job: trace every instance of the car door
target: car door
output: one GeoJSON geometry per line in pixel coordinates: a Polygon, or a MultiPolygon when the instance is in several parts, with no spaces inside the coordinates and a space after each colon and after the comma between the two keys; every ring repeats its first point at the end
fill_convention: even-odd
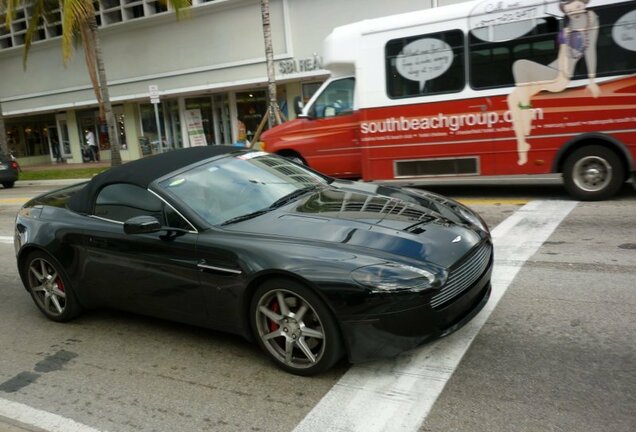
{"type": "Polygon", "coordinates": [[[215,229],[211,229],[200,234],[200,239],[197,250],[200,279],[203,296],[212,326],[220,330],[237,333],[247,333],[249,324],[245,319],[243,299],[243,294],[246,284],[246,278],[245,267],[250,265],[246,261],[250,247],[250,238],[215,229]]]}
{"type": "Polygon", "coordinates": [[[113,307],[194,324],[204,324],[206,313],[199,283],[196,253],[198,233],[167,204],[145,189],[129,184],[112,184],[102,189],[97,196],[93,217],[94,223],[86,231],[84,241],[85,248],[83,282],[85,288],[92,291],[92,295],[101,302],[113,307]],[[131,217],[148,214],[157,217],[163,225],[181,228],[184,232],[162,232],[145,234],[124,234],[123,222],[131,217]]]}

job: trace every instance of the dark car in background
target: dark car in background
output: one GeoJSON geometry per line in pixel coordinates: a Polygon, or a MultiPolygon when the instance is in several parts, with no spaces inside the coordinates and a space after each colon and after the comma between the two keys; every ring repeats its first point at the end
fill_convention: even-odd
{"type": "Polygon", "coordinates": [[[295,374],[310,375],[326,370],[345,354],[352,363],[396,354],[453,331],[472,318],[489,299],[493,252],[490,234],[482,219],[468,208],[452,200],[424,191],[331,179],[280,156],[233,147],[207,146],[178,150],[141,159],[105,171],[87,182],[44,194],[26,203],[17,215],[14,241],[20,277],[41,312],[54,321],[69,321],[83,309],[106,306],[234,333],[256,341],[278,366],[295,374]]]}
{"type": "Polygon", "coordinates": [[[17,163],[11,156],[0,153],[0,182],[4,188],[12,188],[17,180],[19,175],[19,167],[17,163]]]}

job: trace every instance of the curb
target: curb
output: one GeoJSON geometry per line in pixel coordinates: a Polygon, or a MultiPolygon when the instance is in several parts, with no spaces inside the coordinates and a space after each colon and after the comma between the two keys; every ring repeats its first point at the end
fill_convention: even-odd
{"type": "Polygon", "coordinates": [[[15,420],[10,419],[0,415],[0,432],[48,432],[43,429],[30,425],[24,424],[15,420]]]}
{"type": "Polygon", "coordinates": [[[31,186],[62,186],[71,185],[83,182],[89,181],[91,178],[87,178],[83,179],[80,178],[76,179],[63,179],[41,180],[20,180],[16,181],[16,185],[31,186]]]}

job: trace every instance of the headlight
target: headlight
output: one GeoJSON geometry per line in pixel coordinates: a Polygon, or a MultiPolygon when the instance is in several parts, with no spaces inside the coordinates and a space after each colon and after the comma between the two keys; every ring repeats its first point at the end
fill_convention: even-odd
{"type": "Polygon", "coordinates": [[[440,287],[445,283],[447,275],[445,271],[440,269],[416,267],[394,263],[385,263],[358,268],[351,273],[352,279],[358,283],[371,289],[378,292],[391,292],[404,291],[419,292],[428,289],[435,289],[440,287]]]}

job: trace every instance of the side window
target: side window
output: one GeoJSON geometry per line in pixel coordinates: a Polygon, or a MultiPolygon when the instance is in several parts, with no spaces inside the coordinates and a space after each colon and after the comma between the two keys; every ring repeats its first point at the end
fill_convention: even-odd
{"type": "Polygon", "coordinates": [[[351,114],[353,110],[354,89],[355,83],[354,78],[344,78],[346,79],[337,80],[330,83],[317,98],[311,109],[310,116],[314,118],[321,118],[332,117],[342,115],[351,114]]]}
{"type": "Polygon", "coordinates": [[[108,219],[123,222],[132,217],[144,215],[148,215],[153,216],[163,222],[162,211],[162,201],[148,191],[140,187],[129,184],[113,184],[105,187],[100,191],[97,197],[95,206],[94,215],[108,219]]]}
{"type": "Polygon", "coordinates": [[[391,40],[385,45],[386,83],[388,97],[393,99],[446,93],[459,92],[465,87],[464,56],[464,37],[462,31],[458,30],[426,34],[391,40]]]}
{"type": "MultiPolygon", "coordinates": [[[[598,16],[599,24],[599,31],[597,45],[597,77],[625,74],[636,72],[636,4],[632,1],[618,4],[589,9],[593,10],[598,16]]],[[[588,78],[584,62],[578,62],[574,78],[588,78]]]]}
{"type": "Polygon", "coordinates": [[[170,227],[174,228],[178,228],[191,231],[193,228],[188,222],[173,209],[171,207],[164,204],[165,224],[170,227]]]}
{"type": "Polygon", "coordinates": [[[187,230],[193,230],[190,224],[180,215],[173,209],[150,192],[140,187],[129,184],[113,184],[103,188],[98,195],[95,206],[94,215],[107,219],[116,221],[123,222],[132,217],[146,215],[155,217],[163,224],[175,228],[179,228],[187,230]]]}
{"type": "MultiPolygon", "coordinates": [[[[586,8],[586,25],[580,30],[572,30],[568,17],[546,17],[531,21],[520,21],[514,25],[530,30],[522,36],[491,41],[479,30],[469,32],[469,66],[470,76],[469,81],[472,88],[481,89],[514,86],[513,65],[517,60],[524,59],[547,67],[556,71],[558,67],[559,47],[560,42],[567,49],[568,55],[575,64],[571,79],[587,79],[590,72],[599,77],[634,73],[636,68],[636,9],[633,2],[624,2],[611,5],[586,8]],[[594,46],[591,35],[594,30],[598,30],[598,37],[594,46]],[[592,24],[595,20],[594,16],[598,16],[598,29],[592,24]],[[588,71],[588,67],[593,67],[594,71],[588,71]]],[[[547,72],[546,79],[554,76],[547,72]]]]}
{"type": "Polygon", "coordinates": [[[526,35],[501,42],[497,41],[486,41],[482,37],[475,36],[475,31],[471,31],[469,35],[469,77],[470,86],[475,89],[484,89],[514,86],[513,65],[516,60],[525,59],[547,66],[557,58],[558,53],[557,36],[559,22],[553,17],[539,19],[536,26],[526,25],[525,21],[516,24],[520,27],[531,29],[526,35]]]}

